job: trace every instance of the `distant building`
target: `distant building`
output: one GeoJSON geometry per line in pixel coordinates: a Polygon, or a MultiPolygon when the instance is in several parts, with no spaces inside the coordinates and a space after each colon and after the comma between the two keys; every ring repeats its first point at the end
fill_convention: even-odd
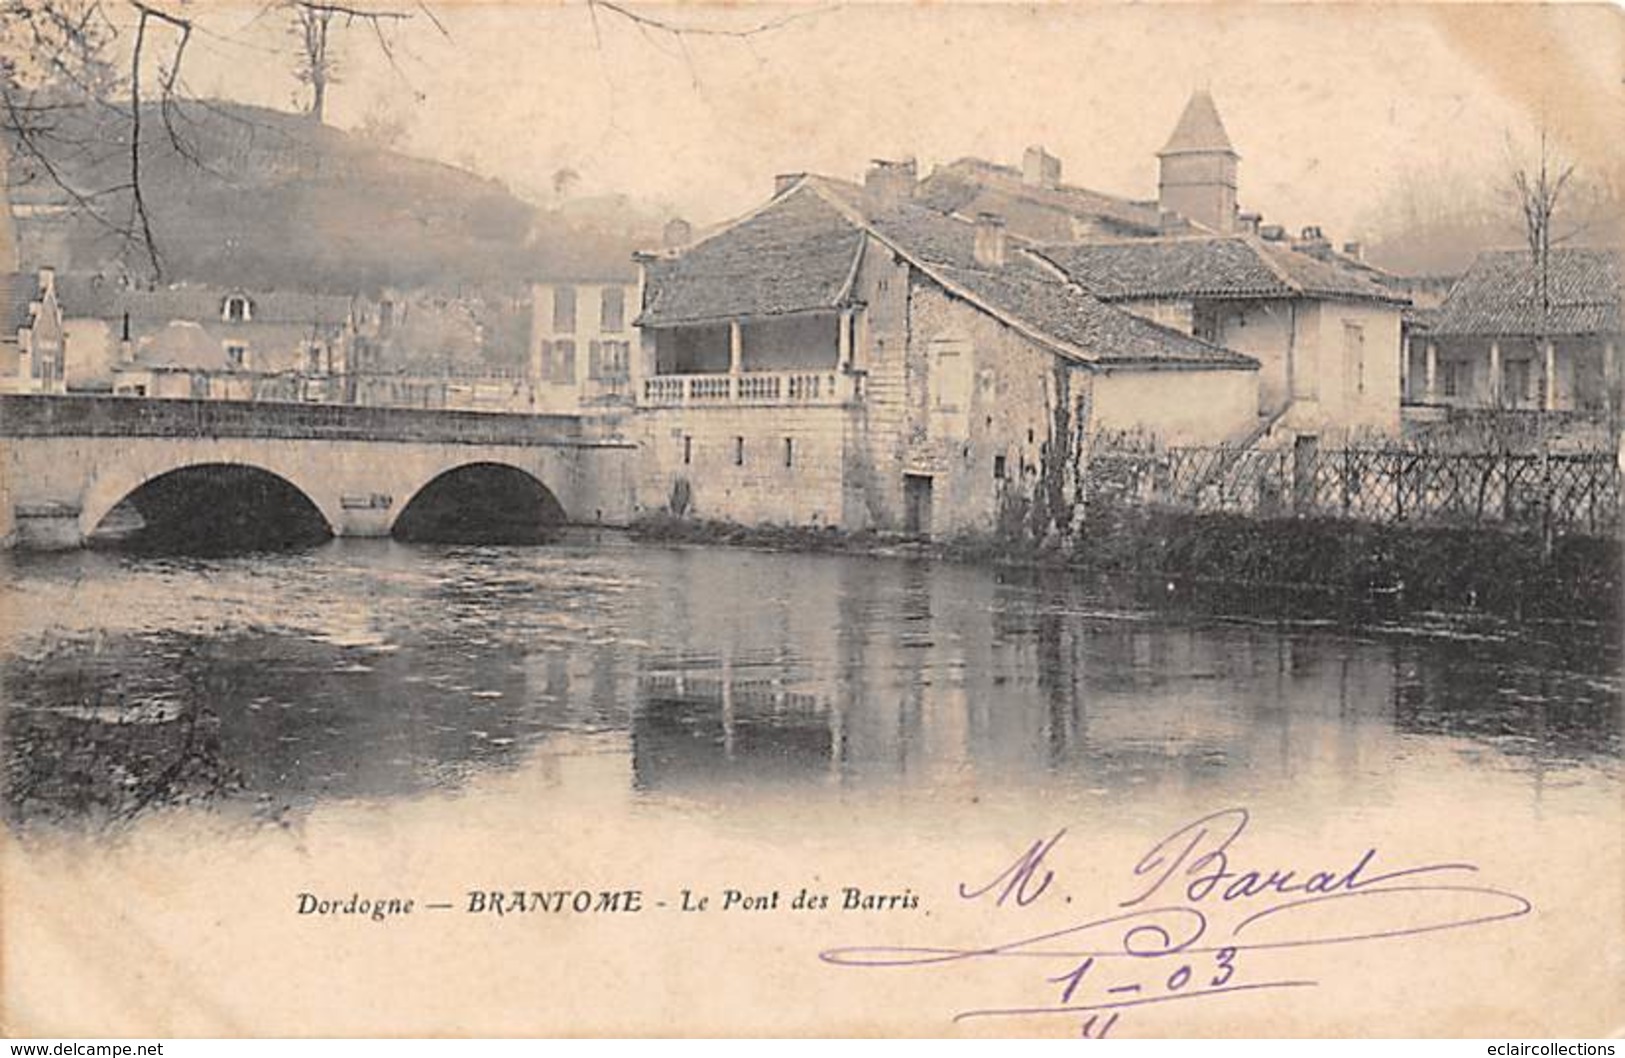
{"type": "Polygon", "coordinates": [[[938,211],[972,217],[983,211],[1003,216],[1011,234],[1043,243],[1187,233],[1228,233],[1257,225],[1259,217],[1237,212],[1238,158],[1209,93],[1197,92],[1191,98],[1159,155],[1158,198],[1133,199],[1062,182],[1063,162],[1041,146],[1028,147],[1019,168],[967,157],[937,168],[921,183],[915,200],[938,211]]]}
{"type": "Polygon", "coordinates": [[[1543,299],[1541,277],[1530,252],[1522,250],[1482,252],[1449,293],[1419,346],[1409,351],[1405,394],[1414,412],[1486,409],[1592,414],[1618,412],[1622,400],[1620,356],[1625,336],[1621,310],[1621,284],[1625,277],[1621,249],[1561,248],[1550,251],[1543,299]]]}
{"type": "Polygon", "coordinates": [[[918,203],[941,212],[973,217],[986,211],[1004,217],[1011,234],[1038,241],[1055,242],[1091,238],[1158,234],[1162,229],[1157,201],[1135,201],[1061,182],[1061,161],[1037,145],[1026,150],[1021,169],[967,157],[935,169],[921,184],[914,198],[918,203]]]}
{"type": "Polygon", "coordinates": [[[0,277],[0,307],[6,307],[5,340],[0,341],[0,392],[25,393],[61,393],[69,387],[66,366],[66,332],[57,294],[55,272],[47,268],[40,271],[36,280],[16,273],[0,277]]]}
{"type": "Polygon", "coordinates": [[[1082,439],[1093,431],[1141,429],[1173,442],[1216,443],[1244,438],[1257,424],[1257,360],[1099,301],[1013,240],[997,217],[962,220],[915,204],[915,169],[912,163],[876,163],[861,187],[817,176],[786,176],[765,206],[683,249],[644,258],[636,431],[642,447],[641,506],[752,523],[816,524],[941,536],[1023,523],[1040,531],[1064,515],[1082,439]]]}
{"type": "Polygon", "coordinates": [[[110,388],[117,393],[142,396],[232,399],[341,400],[355,338],[355,301],[347,297],[283,291],[255,291],[190,284],[154,289],[130,286],[104,276],[64,274],[55,282],[63,318],[69,388],[110,388]]]}
{"type": "Polygon", "coordinates": [[[531,375],[536,384],[539,412],[613,411],[629,409],[635,403],[630,381],[630,365],[636,338],[634,323],[637,314],[638,288],[636,269],[629,257],[614,273],[552,278],[532,284],[531,375]]]}

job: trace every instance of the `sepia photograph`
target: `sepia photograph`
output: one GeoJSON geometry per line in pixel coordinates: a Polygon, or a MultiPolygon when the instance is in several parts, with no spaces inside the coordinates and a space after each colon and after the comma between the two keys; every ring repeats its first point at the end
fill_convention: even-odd
{"type": "Polygon", "coordinates": [[[1621,669],[1625,363],[1625,9],[1605,4],[724,3],[569,0],[0,0],[0,1036],[31,1039],[672,1037],[1601,1039],[1625,1033],[1625,684],[1621,669]]]}

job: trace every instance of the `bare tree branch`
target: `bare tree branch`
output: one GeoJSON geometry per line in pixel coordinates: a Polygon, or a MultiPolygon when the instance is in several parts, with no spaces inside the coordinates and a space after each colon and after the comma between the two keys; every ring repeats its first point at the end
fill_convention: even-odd
{"type": "Polygon", "coordinates": [[[639,26],[676,37],[710,37],[746,39],[767,33],[799,20],[814,17],[831,9],[827,7],[793,12],[776,19],[743,28],[728,28],[698,25],[685,25],[635,11],[614,0],[587,0],[589,8],[600,8],[613,13],[639,26]]]}
{"type": "MultiPolygon", "coordinates": [[[[324,120],[328,86],[338,81],[338,58],[332,48],[330,33],[335,18],[341,18],[343,27],[349,29],[358,21],[370,27],[378,46],[398,76],[405,80],[385,31],[386,24],[409,21],[413,16],[411,12],[391,9],[368,8],[323,0],[284,0],[294,15],[294,31],[300,45],[299,63],[294,72],[298,80],[311,86],[312,96],[308,114],[316,123],[324,120]]],[[[442,34],[447,34],[444,26],[420,0],[418,6],[442,34]]]]}

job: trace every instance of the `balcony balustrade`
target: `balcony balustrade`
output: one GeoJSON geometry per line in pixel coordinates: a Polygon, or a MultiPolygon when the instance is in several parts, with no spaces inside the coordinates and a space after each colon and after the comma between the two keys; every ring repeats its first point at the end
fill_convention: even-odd
{"type": "Polygon", "coordinates": [[[733,405],[801,406],[842,405],[860,396],[855,377],[834,370],[780,372],[745,372],[737,374],[683,374],[654,376],[644,380],[641,403],[643,407],[696,407],[733,405]]]}

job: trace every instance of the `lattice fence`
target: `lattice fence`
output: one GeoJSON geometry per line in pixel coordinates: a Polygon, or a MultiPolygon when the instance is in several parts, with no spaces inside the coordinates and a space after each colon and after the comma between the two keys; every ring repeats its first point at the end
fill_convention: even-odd
{"type": "Polygon", "coordinates": [[[1612,453],[1544,454],[1462,454],[1383,449],[1310,451],[1209,448],[1132,449],[1107,445],[1093,447],[1088,463],[1090,500],[1114,500],[1195,510],[1245,513],[1263,516],[1300,515],[1336,517],[1381,523],[1474,525],[1495,524],[1553,528],[1596,535],[1617,533],[1621,527],[1621,471],[1612,453]]]}

